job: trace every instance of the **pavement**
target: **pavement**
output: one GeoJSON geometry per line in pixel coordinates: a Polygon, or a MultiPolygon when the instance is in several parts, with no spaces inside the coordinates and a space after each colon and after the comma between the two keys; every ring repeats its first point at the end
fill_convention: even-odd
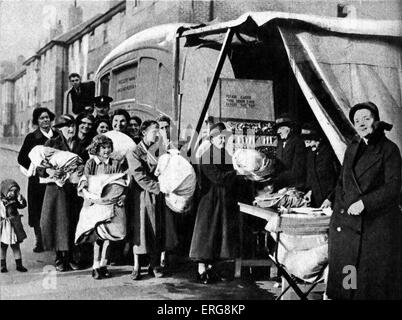
{"type": "MultiPolygon", "coordinates": [[[[95,280],[91,277],[91,269],[58,273],[53,266],[54,252],[33,253],[32,249],[34,245],[34,234],[27,222],[27,210],[23,209],[20,213],[23,214],[23,224],[28,237],[21,245],[23,263],[30,270],[26,273],[20,273],[15,270],[15,265],[11,250],[7,251],[7,264],[9,272],[0,275],[0,300],[22,300],[29,299],[52,300],[64,299],[81,300],[123,299],[172,300],[273,300],[280,290],[274,287],[275,282],[268,279],[268,270],[263,270],[262,275],[245,277],[228,282],[224,282],[211,285],[198,284],[194,280],[196,265],[190,262],[179,265],[169,277],[156,279],[145,275],[141,281],[134,281],[129,277],[133,266],[116,266],[110,267],[113,277],[109,279],[95,280]]],[[[26,196],[27,180],[19,170],[16,158],[20,146],[0,145],[0,180],[10,177],[19,183],[24,196],[26,196]]]]}

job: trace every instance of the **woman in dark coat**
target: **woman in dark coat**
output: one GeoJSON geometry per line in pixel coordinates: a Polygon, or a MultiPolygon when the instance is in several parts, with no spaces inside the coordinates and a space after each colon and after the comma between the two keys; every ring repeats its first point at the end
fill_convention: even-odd
{"type": "MultiPolygon", "coordinates": [[[[48,108],[37,108],[33,110],[32,123],[38,127],[35,131],[27,135],[20,150],[18,157],[18,162],[25,170],[29,169],[31,162],[28,156],[29,152],[37,145],[43,145],[53,136],[53,132],[51,128],[51,122],[54,120],[55,116],[48,108]]],[[[33,252],[43,252],[41,231],[40,228],[40,219],[44,195],[45,194],[46,184],[40,183],[39,175],[37,173],[34,175],[29,177],[27,197],[28,203],[28,214],[29,224],[34,230],[36,239],[36,243],[33,252]]]]}
{"type": "Polygon", "coordinates": [[[173,219],[167,213],[163,194],[160,189],[159,183],[154,173],[157,165],[157,159],[154,150],[158,145],[159,126],[157,122],[152,120],[145,120],[141,126],[141,131],[143,135],[143,139],[137,146],[134,151],[127,155],[130,173],[134,179],[133,185],[134,207],[133,217],[131,217],[131,223],[133,239],[134,266],[132,276],[133,281],[141,278],[140,272],[139,255],[147,254],[150,259],[150,264],[149,273],[156,277],[160,277],[164,276],[164,271],[160,264],[161,251],[168,250],[177,245],[177,237],[174,230],[165,230],[166,219],[173,219]]]}
{"type": "Polygon", "coordinates": [[[238,256],[240,240],[239,236],[240,232],[239,225],[239,209],[237,203],[237,190],[238,186],[236,173],[233,168],[231,157],[226,151],[225,147],[225,127],[223,123],[218,123],[211,128],[210,135],[211,147],[202,155],[200,167],[200,186],[201,192],[191,244],[190,253],[190,258],[198,263],[197,281],[206,284],[219,280],[223,275],[219,276],[214,269],[213,264],[221,260],[227,260],[232,259],[238,256]]]}
{"type": "Polygon", "coordinates": [[[398,147],[385,136],[384,130],[390,130],[392,126],[380,121],[378,109],[372,102],[366,102],[354,106],[350,111],[349,117],[360,137],[354,140],[347,148],[341,173],[336,190],[336,197],[330,225],[329,240],[329,271],[327,289],[327,296],[332,299],[402,299],[401,277],[402,269],[401,257],[402,253],[402,214],[399,207],[401,186],[401,156],[398,147]]]}
{"type": "Polygon", "coordinates": [[[336,184],[339,176],[340,166],[336,157],[330,145],[323,137],[323,134],[314,125],[308,124],[303,127],[301,136],[304,140],[307,148],[306,175],[306,179],[305,188],[307,192],[306,196],[310,197],[311,201],[310,203],[311,207],[320,207],[324,208],[331,207],[334,200],[336,184]]]}
{"type": "MultiPolygon", "coordinates": [[[[67,180],[61,188],[54,183],[48,183],[46,188],[40,223],[41,225],[43,244],[44,250],[51,251],[56,251],[56,257],[55,262],[56,270],[62,272],[71,269],[77,270],[79,267],[74,261],[72,254],[72,250],[74,246],[74,239],[76,224],[76,217],[79,213],[77,205],[79,201],[77,194],[76,186],[67,180]]],[[[61,131],[55,130],[55,134],[50,140],[45,143],[46,146],[59,150],[72,152],[68,142],[75,129],[74,118],[68,115],[62,115],[56,122],[55,128],[60,128],[61,131]]],[[[82,175],[84,167],[82,163],[80,170],[82,175]]]]}

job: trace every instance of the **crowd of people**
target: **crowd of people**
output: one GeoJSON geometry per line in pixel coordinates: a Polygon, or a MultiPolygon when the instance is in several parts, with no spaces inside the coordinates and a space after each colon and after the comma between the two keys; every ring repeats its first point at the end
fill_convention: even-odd
{"type": "MultiPolygon", "coordinates": [[[[72,152],[80,157],[84,163],[78,169],[81,179],[79,183],[67,182],[61,187],[48,177],[60,178],[64,173],[60,170],[54,170],[38,167],[28,180],[28,208],[29,226],[34,229],[36,241],[33,251],[55,250],[55,267],[60,272],[84,268],[89,254],[93,278],[98,279],[112,277],[107,267],[111,257],[121,258],[132,247],[133,280],[141,279],[142,256],[148,257],[148,273],[156,278],[166,276],[169,263],[168,253],[181,246],[185,249],[182,254],[198,264],[196,281],[207,284],[233,277],[227,269],[218,269],[218,262],[233,259],[239,256],[240,238],[238,201],[251,203],[256,190],[270,187],[276,190],[285,187],[294,187],[305,192],[313,207],[333,208],[329,234],[329,269],[327,293],[331,299],[356,299],[401,298],[401,212],[399,207],[401,184],[401,158],[399,148],[385,136],[384,130],[390,130],[393,126],[381,121],[377,106],[370,102],[354,105],[350,111],[350,119],[358,135],[347,148],[342,166],[319,127],[312,124],[300,126],[288,116],[276,118],[278,172],[267,182],[251,182],[236,173],[228,160],[231,156],[225,147],[228,135],[224,123],[211,124],[208,136],[209,145],[207,162],[203,156],[197,167],[197,190],[193,200],[193,220],[184,226],[176,214],[167,207],[155,171],[159,155],[176,146],[170,142],[170,119],[165,116],[144,121],[122,109],[117,109],[109,116],[111,96],[94,96],[93,105],[74,106],[79,112],[76,117],[67,114],[57,118],[48,108],[35,108],[32,121],[39,128],[27,135],[18,156],[18,163],[28,172],[30,165],[29,152],[36,146],[41,145],[72,152]],[[127,174],[129,181],[124,192],[120,192],[113,202],[104,205],[113,211],[113,219],[98,225],[78,241],[75,237],[78,222],[83,208],[97,202],[85,197],[91,177],[99,177],[103,174],[127,174]],[[114,147],[113,141],[104,134],[110,131],[118,131],[130,137],[137,146],[122,159],[113,159],[111,155],[114,147]],[[344,266],[355,266],[357,270],[357,287],[351,289],[344,286],[344,266]],[[190,230],[190,237],[182,236],[190,230]]],[[[16,218],[8,225],[1,223],[1,272],[7,272],[5,259],[8,245],[12,247],[19,271],[27,271],[22,265],[19,245],[26,237],[20,221],[16,218]]],[[[6,180],[1,183],[1,200],[5,210],[1,217],[19,217],[17,209],[26,205],[15,181],[6,180]]],[[[78,77],[74,74],[69,77],[74,80],[78,77]]]]}

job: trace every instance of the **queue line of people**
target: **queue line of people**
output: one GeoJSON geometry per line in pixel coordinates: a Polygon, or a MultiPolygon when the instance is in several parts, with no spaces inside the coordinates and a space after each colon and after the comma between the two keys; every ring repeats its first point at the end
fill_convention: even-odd
{"type": "MultiPolygon", "coordinates": [[[[339,165],[334,154],[319,129],[308,127],[299,134],[294,121],[283,116],[276,121],[279,140],[277,157],[282,167],[273,180],[274,188],[289,187],[303,188],[311,198],[314,206],[333,207],[329,237],[329,272],[327,294],[333,299],[392,298],[401,298],[400,278],[401,274],[401,237],[398,229],[401,224],[399,201],[401,185],[401,158],[399,148],[385,137],[384,130],[391,130],[392,126],[380,120],[378,107],[370,102],[352,106],[349,116],[358,136],[347,149],[338,180],[339,165]],[[357,270],[357,287],[351,290],[342,286],[345,265],[355,266],[357,270]]],[[[221,259],[232,259],[238,255],[238,227],[237,188],[242,189],[242,178],[236,175],[232,167],[209,161],[203,165],[201,160],[199,182],[200,196],[189,257],[198,262],[197,281],[207,283],[227,278],[215,271],[214,264],[221,259]]],[[[136,149],[127,157],[129,172],[134,178],[134,205],[139,207],[128,214],[133,215],[134,235],[134,265],[132,278],[136,280],[141,278],[138,255],[147,254],[151,256],[149,272],[157,277],[164,275],[161,269],[161,255],[167,247],[170,229],[166,229],[166,208],[163,204],[163,193],[160,189],[154,172],[156,160],[151,150],[158,140],[160,127],[158,121],[148,120],[142,123],[139,131],[142,135],[136,149]]],[[[41,108],[34,110],[33,121],[40,128],[27,136],[19,156],[19,163],[27,168],[27,153],[30,147],[56,139],[60,134],[49,125],[55,116],[48,110],[41,108]]],[[[39,180],[47,177],[42,173],[35,177],[30,177],[28,188],[28,208],[34,191],[34,201],[29,209],[30,226],[34,227],[37,239],[35,251],[41,251],[41,229],[42,219],[38,213],[38,200],[43,199],[53,188],[37,188],[39,180]]],[[[231,155],[223,155],[226,138],[224,124],[216,124],[211,127],[209,138],[211,145],[210,156],[220,154],[219,160],[231,155]]],[[[85,150],[83,146],[87,141],[88,127],[96,122],[91,114],[77,116],[77,132],[75,138],[78,151],[85,150]]],[[[131,120],[120,110],[111,116],[111,128],[125,132],[131,120]]]]}

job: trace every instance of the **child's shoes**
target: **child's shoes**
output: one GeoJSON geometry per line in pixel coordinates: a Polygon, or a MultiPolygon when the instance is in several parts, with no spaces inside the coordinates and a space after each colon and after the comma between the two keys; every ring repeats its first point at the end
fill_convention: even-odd
{"type": "Polygon", "coordinates": [[[29,271],[22,265],[22,259],[18,259],[14,260],[16,261],[16,270],[20,272],[25,272],[29,271]]]}
{"type": "Polygon", "coordinates": [[[27,272],[28,271],[25,267],[21,265],[22,266],[17,266],[16,269],[17,271],[22,272],[27,272]]]}

